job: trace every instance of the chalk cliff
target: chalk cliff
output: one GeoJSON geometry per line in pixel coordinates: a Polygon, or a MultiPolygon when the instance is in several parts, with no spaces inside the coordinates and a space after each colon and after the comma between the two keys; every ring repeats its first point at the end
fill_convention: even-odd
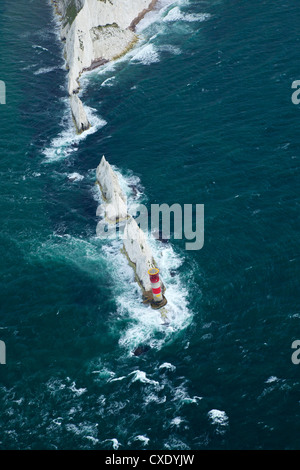
{"type": "MultiPolygon", "coordinates": [[[[113,60],[127,52],[137,40],[134,30],[137,23],[155,4],[157,0],[52,0],[61,21],[61,39],[65,42],[64,54],[69,71],[68,84],[68,91],[71,97],[79,91],[79,78],[83,71],[90,70],[108,61],[113,60]]],[[[83,105],[78,97],[71,99],[71,109],[78,132],[82,132],[90,126],[83,105]]]]}

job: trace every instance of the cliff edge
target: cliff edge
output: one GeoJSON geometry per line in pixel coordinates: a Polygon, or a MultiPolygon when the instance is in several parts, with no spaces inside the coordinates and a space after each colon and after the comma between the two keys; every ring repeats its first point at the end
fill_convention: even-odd
{"type": "Polygon", "coordinates": [[[61,39],[64,43],[64,56],[69,70],[68,83],[68,91],[71,98],[70,103],[73,117],[78,132],[82,132],[91,127],[82,103],[77,94],[79,90],[79,79],[82,72],[91,70],[109,61],[114,60],[126,53],[138,39],[134,31],[137,24],[147,12],[153,8],[158,0],[52,0],[61,22],[61,39]]]}

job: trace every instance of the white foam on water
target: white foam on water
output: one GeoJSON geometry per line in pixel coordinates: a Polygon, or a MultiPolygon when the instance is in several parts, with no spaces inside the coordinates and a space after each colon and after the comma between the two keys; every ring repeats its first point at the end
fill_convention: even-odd
{"type": "Polygon", "coordinates": [[[63,418],[62,417],[58,417],[58,418],[52,420],[53,423],[59,426],[61,426],[63,421],[63,418]]]}
{"type": "Polygon", "coordinates": [[[139,23],[136,28],[137,33],[141,33],[147,30],[151,25],[166,22],[184,21],[189,22],[200,22],[204,21],[209,18],[211,15],[204,13],[197,14],[183,13],[180,9],[181,6],[188,6],[190,2],[187,0],[160,0],[158,3],[156,8],[145,15],[145,16],[139,23]]]}
{"type": "Polygon", "coordinates": [[[144,399],[145,406],[152,403],[161,404],[165,403],[167,401],[167,397],[165,395],[161,397],[158,397],[155,393],[151,392],[146,395],[144,399]]]}
{"type": "Polygon", "coordinates": [[[114,379],[109,379],[108,382],[113,382],[120,381],[124,380],[127,376],[120,376],[122,377],[112,378],[114,379]]]}
{"type": "MultiPolygon", "coordinates": [[[[179,55],[182,51],[177,46],[169,45],[170,44],[162,45],[155,45],[153,42],[158,35],[156,34],[152,36],[147,38],[146,36],[141,39],[139,43],[130,51],[125,55],[123,60],[131,59],[130,60],[131,63],[140,63],[144,65],[149,65],[160,62],[160,55],[159,53],[164,51],[175,55],[179,55]]],[[[164,12],[165,8],[160,9],[162,10],[152,12],[152,18],[151,16],[151,12],[142,20],[143,24],[140,28],[140,32],[144,31],[150,24],[159,22],[161,23],[163,19],[162,13],[164,12]],[[148,15],[150,15],[150,22],[148,16],[148,15]],[[147,22],[145,22],[147,17],[147,22]]]]}
{"type": "Polygon", "coordinates": [[[61,234],[54,233],[44,242],[40,243],[32,249],[32,251],[27,254],[30,260],[41,259],[45,262],[48,260],[54,260],[61,259],[66,264],[74,267],[80,271],[87,273],[95,279],[102,280],[105,267],[103,264],[105,260],[98,255],[101,253],[101,243],[96,237],[84,238],[77,237],[66,234],[61,235],[61,234]]]}
{"type": "Polygon", "coordinates": [[[25,67],[20,69],[22,71],[30,70],[31,69],[38,66],[38,64],[31,64],[25,67]]]}
{"type": "Polygon", "coordinates": [[[181,52],[180,48],[166,44],[167,45],[154,45],[153,42],[155,38],[164,32],[162,28],[163,24],[179,21],[192,22],[201,22],[207,20],[212,15],[204,13],[194,14],[182,12],[179,6],[185,6],[189,4],[188,0],[178,0],[175,2],[171,0],[160,0],[157,5],[156,8],[147,13],[143,19],[137,25],[136,30],[142,39],[139,42],[136,46],[123,57],[116,62],[130,59],[129,60],[133,63],[140,63],[144,65],[150,65],[160,61],[160,51],[167,51],[178,56],[181,52]],[[157,25],[159,29],[155,34],[149,37],[149,31],[153,32],[150,28],[153,24],[157,25]],[[147,38],[146,31],[149,29],[147,38]]]}
{"type": "Polygon", "coordinates": [[[80,181],[84,179],[84,176],[76,172],[68,174],[67,175],[68,179],[71,181],[80,181]]]}
{"type": "Polygon", "coordinates": [[[49,52],[50,51],[46,48],[40,45],[37,45],[36,44],[32,45],[33,50],[34,49],[37,49],[41,51],[45,51],[49,52]]]}
{"type": "Polygon", "coordinates": [[[175,4],[179,2],[174,2],[174,0],[160,0],[158,3],[156,8],[147,13],[144,17],[138,24],[136,28],[137,33],[139,34],[148,28],[153,24],[160,21],[162,18],[167,9],[173,4],[175,4]]]}
{"type": "Polygon", "coordinates": [[[135,437],[134,440],[136,440],[141,441],[144,445],[148,445],[148,444],[150,440],[149,438],[143,435],[139,435],[135,437]]]}
{"type": "Polygon", "coordinates": [[[101,442],[103,442],[103,443],[107,442],[111,442],[112,444],[112,446],[114,450],[118,450],[121,444],[119,443],[118,439],[114,438],[110,439],[107,439],[101,442]]]}
{"type": "Polygon", "coordinates": [[[171,450],[171,451],[175,449],[178,450],[190,450],[190,447],[181,440],[179,438],[175,437],[172,436],[164,445],[164,448],[171,450]]]}
{"type": "Polygon", "coordinates": [[[65,389],[66,387],[66,386],[61,379],[56,379],[52,378],[47,382],[46,386],[50,393],[54,395],[55,394],[60,391],[65,389]]]}
{"type": "Polygon", "coordinates": [[[134,62],[138,62],[143,64],[144,65],[148,65],[159,62],[160,61],[159,54],[156,48],[152,43],[148,43],[148,44],[143,45],[134,49],[132,53],[128,53],[130,57],[131,56],[132,56],[131,61],[134,62]]]}
{"type": "Polygon", "coordinates": [[[86,440],[87,439],[91,441],[93,445],[96,445],[99,441],[99,439],[95,438],[92,436],[84,436],[86,440]]]}
{"type": "MultiPolygon", "coordinates": [[[[111,165],[113,171],[117,174],[120,186],[123,192],[124,192],[129,198],[132,192],[132,186],[135,186],[141,188],[141,182],[140,178],[132,173],[125,176],[123,174],[115,165],[111,165]]],[[[141,196],[143,192],[139,192],[139,196],[141,196]]]]}
{"type": "Polygon", "coordinates": [[[86,392],[88,390],[85,388],[76,388],[76,385],[75,381],[74,381],[69,388],[75,395],[80,396],[86,392]]]}
{"type": "Polygon", "coordinates": [[[275,376],[271,376],[264,382],[267,383],[272,383],[277,382],[280,380],[275,376]]]}
{"type": "Polygon", "coordinates": [[[83,438],[94,439],[96,439],[96,437],[98,433],[98,423],[83,422],[76,425],[72,423],[67,423],[65,427],[67,431],[68,431],[74,434],[83,438]]]}
{"type": "Polygon", "coordinates": [[[103,87],[112,87],[114,84],[115,78],[117,77],[113,76],[111,77],[110,77],[104,80],[101,85],[103,87]]]}
{"type": "Polygon", "coordinates": [[[165,44],[167,45],[164,45],[158,46],[158,50],[162,52],[169,52],[171,54],[176,55],[180,55],[181,53],[181,49],[178,47],[171,45],[165,44]]]}
{"type": "Polygon", "coordinates": [[[183,383],[176,388],[174,390],[174,398],[171,400],[179,403],[179,406],[180,408],[183,403],[196,403],[196,399],[195,397],[191,398],[189,395],[185,385],[183,383]]]}
{"type": "Polygon", "coordinates": [[[136,370],[129,374],[129,375],[133,375],[132,382],[140,381],[142,383],[150,384],[152,385],[159,386],[159,382],[158,382],[154,380],[148,379],[145,372],[138,370],[136,370]]]}
{"type": "Polygon", "coordinates": [[[32,73],[35,75],[46,74],[53,71],[57,70],[61,67],[54,66],[52,67],[43,67],[39,69],[32,73]]]}
{"type": "Polygon", "coordinates": [[[50,146],[44,149],[42,153],[45,155],[45,163],[51,163],[65,158],[77,150],[77,146],[81,141],[86,139],[88,135],[93,134],[106,125],[106,121],[100,118],[95,114],[96,110],[92,108],[85,106],[86,113],[91,126],[88,130],[80,134],[77,133],[75,127],[71,114],[69,99],[70,98],[64,99],[66,109],[62,121],[62,125],[63,129],[60,134],[51,141],[50,146]]]}
{"type": "Polygon", "coordinates": [[[159,368],[160,369],[170,369],[168,370],[174,371],[176,370],[176,366],[175,366],[170,363],[164,363],[160,365],[159,368]]]}
{"type": "Polygon", "coordinates": [[[185,420],[180,417],[176,417],[172,419],[170,423],[171,426],[179,427],[182,422],[185,422],[183,421],[185,420]]]}
{"type": "Polygon", "coordinates": [[[208,412],[208,416],[212,424],[216,426],[216,432],[217,434],[221,434],[225,433],[229,423],[229,420],[225,412],[217,409],[213,409],[208,412]]]}
{"type": "Polygon", "coordinates": [[[107,63],[101,66],[97,72],[98,75],[103,75],[107,73],[107,72],[111,72],[115,71],[116,67],[116,65],[117,61],[110,61],[112,62],[107,62],[107,63]]]}
{"type": "MultiPolygon", "coordinates": [[[[93,77],[105,75],[115,72],[116,66],[116,65],[119,60],[115,61],[111,61],[93,70],[87,71],[82,72],[82,73],[79,80],[80,82],[80,89],[79,96],[80,96],[85,92],[89,85],[90,79],[93,77]]],[[[101,86],[113,86],[111,85],[113,84],[109,82],[116,78],[113,74],[111,76],[106,78],[102,83],[101,86]]]]}
{"type": "Polygon", "coordinates": [[[186,21],[187,22],[202,22],[210,18],[212,16],[209,14],[204,13],[196,14],[183,13],[177,5],[176,7],[172,8],[164,18],[163,21],[166,22],[186,21]]]}
{"type": "MultiPolygon", "coordinates": [[[[91,191],[93,198],[99,205],[97,212],[103,212],[103,216],[105,212],[103,207],[101,205],[103,201],[100,188],[98,184],[95,184],[91,189],[91,191]],[[99,210],[102,209],[101,211],[99,210]]],[[[94,174],[96,175],[96,170],[95,168],[94,174]]]]}

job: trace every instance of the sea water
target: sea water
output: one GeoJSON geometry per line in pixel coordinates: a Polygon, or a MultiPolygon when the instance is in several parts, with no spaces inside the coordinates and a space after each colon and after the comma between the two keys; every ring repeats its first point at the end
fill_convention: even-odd
{"type": "Polygon", "coordinates": [[[75,133],[66,92],[67,75],[56,21],[51,5],[45,0],[11,2],[3,0],[0,7],[0,79],[6,83],[6,105],[0,105],[1,195],[1,294],[0,339],[6,344],[6,365],[0,365],[0,447],[4,449],[299,449],[299,371],[291,360],[291,343],[299,337],[299,141],[300,109],[291,102],[291,83],[300,78],[298,68],[300,7],[290,0],[268,2],[239,0],[181,1],[162,0],[138,25],[139,43],[125,57],[82,76],[81,95],[93,127],[80,136],[75,133]],[[138,204],[205,204],[205,244],[200,251],[185,251],[185,241],[171,239],[166,245],[151,238],[150,242],[167,289],[169,324],[164,326],[159,313],[144,304],[132,270],[122,252],[119,238],[107,241],[96,238],[97,208],[102,199],[95,183],[95,172],[103,153],[116,171],[133,213],[138,204]],[[132,352],[140,345],[147,352],[137,357],[132,352]]]}

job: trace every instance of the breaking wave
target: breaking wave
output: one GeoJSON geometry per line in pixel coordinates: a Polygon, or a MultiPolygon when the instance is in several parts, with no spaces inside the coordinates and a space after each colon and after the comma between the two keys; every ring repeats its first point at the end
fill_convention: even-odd
{"type": "Polygon", "coordinates": [[[108,123],[104,119],[97,117],[95,109],[85,106],[86,113],[91,126],[88,130],[79,135],[76,131],[69,106],[69,98],[64,99],[66,109],[62,121],[61,125],[63,129],[57,137],[53,138],[50,143],[49,147],[45,148],[42,152],[45,157],[45,162],[54,162],[65,158],[77,151],[79,143],[84,140],[90,135],[93,134],[108,123]]]}

